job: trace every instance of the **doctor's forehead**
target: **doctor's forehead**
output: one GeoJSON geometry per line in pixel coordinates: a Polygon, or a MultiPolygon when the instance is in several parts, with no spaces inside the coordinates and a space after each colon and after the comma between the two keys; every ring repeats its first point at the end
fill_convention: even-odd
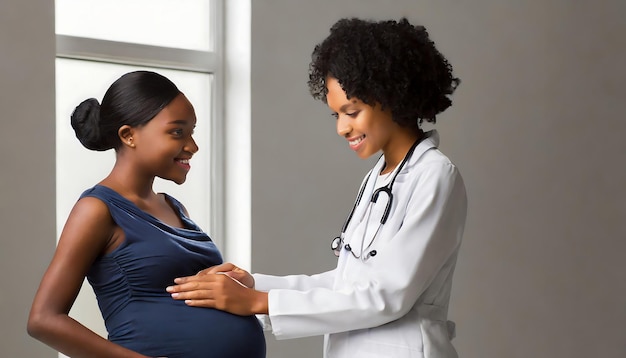
{"type": "Polygon", "coordinates": [[[351,107],[357,105],[361,102],[358,98],[353,97],[349,99],[346,93],[341,86],[338,80],[329,76],[326,80],[327,93],[326,97],[327,103],[330,109],[337,113],[344,112],[351,107]]]}

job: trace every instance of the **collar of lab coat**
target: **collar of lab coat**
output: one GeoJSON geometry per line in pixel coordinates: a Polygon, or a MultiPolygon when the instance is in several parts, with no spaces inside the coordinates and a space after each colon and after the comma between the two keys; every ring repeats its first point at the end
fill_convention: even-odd
{"type": "MultiPolygon", "coordinates": [[[[417,146],[408,161],[404,166],[400,175],[405,173],[418,162],[424,153],[433,148],[437,148],[439,144],[439,136],[438,131],[434,129],[429,131],[425,132],[425,137],[417,146]]],[[[378,175],[384,165],[385,161],[384,154],[379,159],[372,171],[373,175],[378,175]]]]}

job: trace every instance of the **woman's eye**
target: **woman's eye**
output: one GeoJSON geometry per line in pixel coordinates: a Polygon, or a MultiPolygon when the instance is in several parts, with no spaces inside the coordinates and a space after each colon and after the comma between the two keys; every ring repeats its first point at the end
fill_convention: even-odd
{"type": "Polygon", "coordinates": [[[172,131],[172,134],[176,136],[182,136],[183,134],[183,130],[181,129],[176,129],[172,131]]]}
{"type": "Polygon", "coordinates": [[[338,113],[332,113],[331,116],[336,119],[338,119],[339,116],[338,113]]]}
{"type": "Polygon", "coordinates": [[[352,118],[356,117],[359,113],[360,112],[357,111],[353,112],[347,113],[345,114],[352,118]]]}

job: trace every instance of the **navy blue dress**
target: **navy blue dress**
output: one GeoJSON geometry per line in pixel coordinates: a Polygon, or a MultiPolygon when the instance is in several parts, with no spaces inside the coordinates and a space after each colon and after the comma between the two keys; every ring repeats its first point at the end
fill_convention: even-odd
{"type": "Polygon", "coordinates": [[[113,219],[125,232],[125,241],[112,252],[101,256],[95,262],[86,276],[95,293],[108,333],[108,340],[137,352],[153,357],[184,358],[264,358],[266,349],[264,335],[258,319],[254,316],[239,316],[213,309],[186,306],[184,302],[175,300],[164,289],[177,277],[193,275],[205,268],[222,263],[221,254],[208,235],[184,214],[181,204],[174,198],[165,194],[168,201],[176,208],[185,228],[172,227],[140,209],[136,205],[108,187],[97,185],[83,193],[81,197],[95,197],[106,203],[113,219]]]}

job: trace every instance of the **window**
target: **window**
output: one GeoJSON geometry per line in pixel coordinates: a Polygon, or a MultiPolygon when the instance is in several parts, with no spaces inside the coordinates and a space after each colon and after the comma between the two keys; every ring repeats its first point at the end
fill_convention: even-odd
{"type": "MultiPolygon", "coordinates": [[[[223,0],[106,0],[56,0],[56,36],[57,40],[56,87],[57,231],[59,235],[70,211],[81,192],[98,182],[108,174],[114,163],[115,151],[98,152],[87,150],[76,139],[69,120],[71,112],[82,100],[93,97],[101,101],[105,91],[112,82],[124,73],[139,69],[146,69],[161,73],[172,80],[194,105],[198,121],[194,136],[201,150],[192,158],[192,169],[182,187],[162,179],[155,182],[155,190],[169,193],[184,203],[193,219],[223,247],[220,241],[222,228],[217,223],[221,222],[222,191],[221,172],[222,138],[220,118],[223,106],[222,89],[222,32],[223,0]]],[[[101,335],[107,336],[89,284],[85,284],[70,314],[101,335]]]]}

